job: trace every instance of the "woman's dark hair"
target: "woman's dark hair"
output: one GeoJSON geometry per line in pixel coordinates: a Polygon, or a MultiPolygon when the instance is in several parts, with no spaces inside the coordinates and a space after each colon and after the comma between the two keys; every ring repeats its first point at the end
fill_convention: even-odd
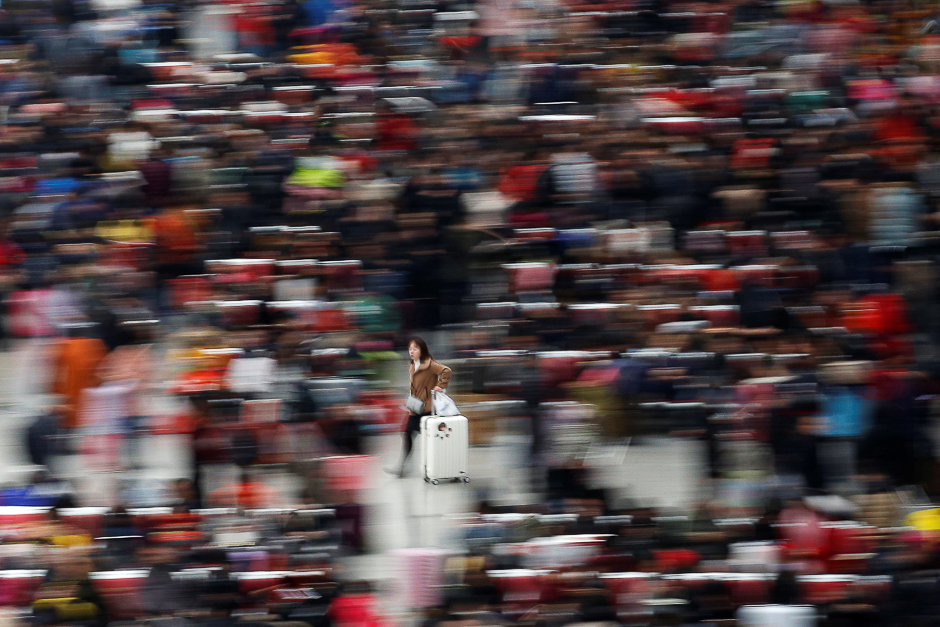
{"type": "Polygon", "coordinates": [[[408,346],[409,346],[413,343],[419,348],[420,352],[420,361],[423,362],[427,360],[432,358],[428,347],[426,342],[421,338],[416,336],[409,339],[408,346]]]}

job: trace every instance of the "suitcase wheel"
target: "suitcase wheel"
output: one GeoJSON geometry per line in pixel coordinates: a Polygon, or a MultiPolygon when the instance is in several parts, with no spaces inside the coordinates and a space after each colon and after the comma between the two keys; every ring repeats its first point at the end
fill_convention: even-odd
{"type": "Polygon", "coordinates": [[[430,479],[427,477],[425,477],[424,480],[427,484],[428,483],[430,482],[430,479]]]}
{"type": "Polygon", "coordinates": [[[437,485],[439,484],[439,480],[435,479],[431,480],[431,482],[433,485],[437,485]]]}
{"type": "Polygon", "coordinates": [[[462,479],[463,483],[468,483],[470,482],[470,478],[468,476],[464,476],[462,479]]]}

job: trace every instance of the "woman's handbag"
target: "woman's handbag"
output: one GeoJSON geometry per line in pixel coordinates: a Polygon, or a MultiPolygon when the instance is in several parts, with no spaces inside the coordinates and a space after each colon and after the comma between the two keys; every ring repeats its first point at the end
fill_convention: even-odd
{"type": "Polygon", "coordinates": [[[420,416],[425,413],[425,401],[411,394],[405,402],[405,408],[412,413],[420,416]]]}

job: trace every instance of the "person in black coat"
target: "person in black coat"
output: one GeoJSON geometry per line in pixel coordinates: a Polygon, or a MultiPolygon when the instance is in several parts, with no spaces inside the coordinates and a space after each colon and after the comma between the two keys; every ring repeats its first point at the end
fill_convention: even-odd
{"type": "Polygon", "coordinates": [[[782,475],[791,475],[798,476],[802,479],[804,487],[811,490],[820,490],[825,486],[818,455],[818,438],[816,431],[819,410],[818,403],[808,401],[796,404],[785,414],[777,415],[772,429],[775,433],[773,438],[777,472],[782,475]]]}
{"type": "Polygon", "coordinates": [[[30,462],[34,465],[48,468],[51,460],[57,451],[58,436],[60,435],[62,427],[62,408],[58,406],[51,406],[26,429],[26,447],[30,462]]]}

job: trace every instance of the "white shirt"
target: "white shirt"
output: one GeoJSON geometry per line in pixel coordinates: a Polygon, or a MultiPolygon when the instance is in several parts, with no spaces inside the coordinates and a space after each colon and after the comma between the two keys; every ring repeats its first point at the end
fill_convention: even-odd
{"type": "Polygon", "coordinates": [[[237,393],[266,393],[270,391],[274,382],[274,374],[275,360],[267,357],[234,358],[229,364],[226,374],[225,381],[229,389],[237,393]]]}

